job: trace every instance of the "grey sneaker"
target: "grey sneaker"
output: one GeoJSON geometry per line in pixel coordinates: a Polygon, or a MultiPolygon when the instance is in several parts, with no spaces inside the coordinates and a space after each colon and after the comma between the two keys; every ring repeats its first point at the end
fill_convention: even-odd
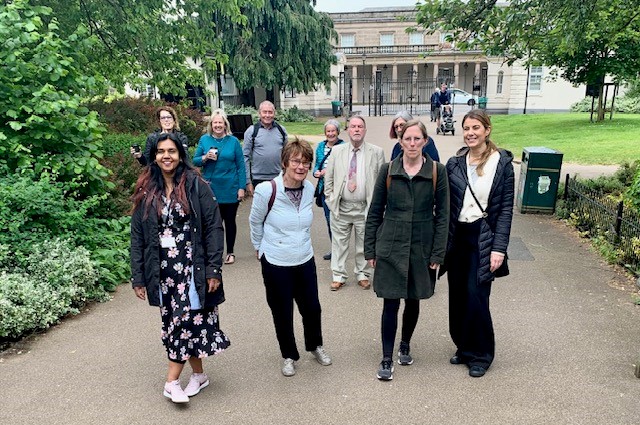
{"type": "Polygon", "coordinates": [[[391,358],[385,357],[380,364],[377,374],[377,377],[379,380],[388,381],[393,379],[393,370],[394,372],[393,362],[391,358]]]}
{"type": "Polygon", "coordinates": [[[324,346],[319,346],[312,352],[318,362],[319,363],[324,366],[327,366],[332,364],[332,360],[331,359],[323,347],[324,346]]]}
{"type": "Polygon", "coordinates": [[[413,359],[411,355],[410,354],[410,348],[409,343],[407,343],[403,341],[401,341],[398,353],[398,364],[403,365],[410,365],[413,363],[413,359]]]}
{"type": "Polygon", "coordinates": [[[283,364],[282,371],[283,375],[288,377],[290,376],[294,376],[296,372],[295,369],[294,360],[290,358],[285,358],[283,364]]]}

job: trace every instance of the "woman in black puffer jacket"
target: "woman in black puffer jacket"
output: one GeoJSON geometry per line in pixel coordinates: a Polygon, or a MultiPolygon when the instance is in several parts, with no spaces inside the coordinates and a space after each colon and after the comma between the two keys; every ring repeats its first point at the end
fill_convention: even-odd
{"type": "Polygon", "coordinates": [[[464,140],[467,147],[461,149],[447,164],[450,192],[450,220],[447,252],[441,274],[448,270],[450,334],[457,347],[456,354],[449,360],[453,364],[467,364],[470,376],[482,377],[493,361],[495,350],[495,339],[489,305],[491,285],[499,268],[503,276],[513,213],[514,187],[513,155],[508,151],[500,149],[489,139],[491,124],[489,116],[483,110],[473,110],[464,117],[462,123],[464,140]]]}

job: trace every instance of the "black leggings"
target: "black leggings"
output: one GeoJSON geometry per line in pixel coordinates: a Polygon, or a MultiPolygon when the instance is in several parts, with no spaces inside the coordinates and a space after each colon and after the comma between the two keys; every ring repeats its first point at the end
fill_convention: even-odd
{"type": "Polygon", "coordinates": [[[236,218],[239,202],[229,204],[219,204],[219,208],[224,227],[227,249],[227,253],[234,253],[234,249],[237,232],[236,218]]]}
{"type": "MultiPolygon", "coordinates": [[[[391,358],[393,355],[394,342],[398,323],[398,315],[400,304],[400,299],[388,299],[384,298],[381,329],[382,339],[383,357],[387,357],[391,358]]],[[[419,313],[419,300],[415,299],[406,299],[402,322],[401,341],[409,343],[417,324],[419,313]]]]}

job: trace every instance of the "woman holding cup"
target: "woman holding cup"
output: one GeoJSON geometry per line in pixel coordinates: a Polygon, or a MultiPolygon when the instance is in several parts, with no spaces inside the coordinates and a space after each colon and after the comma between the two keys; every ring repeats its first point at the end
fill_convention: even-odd
{"type": "Polygon", "coordinates": [[[202,167],[202,176],[210,185],[218,202],[223,222],[227,247],[227,253],[224,263],[232,265],[235,261],[234,248],[237,231],[236,216],[239,203],[244,198],[246,181],[244,159],[241,146],[239,140],[231,134],[230,126],[225,112],[221,109],[215,109],[212,114],[205,133],[200,139],[194,155],[193,162],[195,166],[202,167]]]}

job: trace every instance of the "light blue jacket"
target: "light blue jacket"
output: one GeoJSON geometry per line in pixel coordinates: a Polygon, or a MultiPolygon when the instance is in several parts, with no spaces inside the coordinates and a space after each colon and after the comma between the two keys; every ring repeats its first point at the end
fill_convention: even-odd
{"type": "Polygon", "coordinates": [[[301,203],[298,211],[285,192],[282,174],[274,179],[276,183],[276,195],[271,211],[267,213],[269,200],[272,193],[272,186],[270,181],[259,183],[255,189],[251,211],[249,217],[251,240],[260,257],[264,254],[269,263],[278,266],[295,266],[303,264],[313,257],[313,251],[310,232],[313,219],[312,211],[314,188],[313,184],[305,179],[301,203]]]}

